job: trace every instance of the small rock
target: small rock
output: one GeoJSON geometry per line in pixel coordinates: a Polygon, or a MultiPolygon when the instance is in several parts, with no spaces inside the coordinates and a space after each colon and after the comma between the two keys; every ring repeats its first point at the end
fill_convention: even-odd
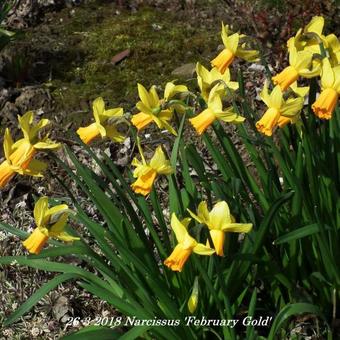
{"type": "Polygon", "coordinates": [[[193,63],[187,63],[177,68],[171,72],[171,74],[179,77],[188,78],[193,77],[194,73],[195,73],[196,65],[193,63]]]}
{"type": "Polygon", "coordinates": [[[116,163],[118,166],[125,167],[129,164],[129,157],[127,156],[122,156],[124,157],[120,157],[117,161],[116,159],[116,163]]]}
{"type": "Polygon", "coordinates": [[[10,97],[10,94],[8,90],[9,89],[4,88],[0,90],[0,106],[1,108],[10,97]]]}
{"type": "Polygon", "coordinates": [[[33,329],[32,327],[31,334],[33,337],[37,337],[40,333],[40,332],[39,328],[35,327],[33,329]]]}
{"type": "Polygon", "coordinates": [[[253,63],[247,68],[251,71],[263,72],[265,71],[265,67],[263,65],[255,63],[253,63]]]}
{"type": "Polygon", "coordinates": [[[19,111],[15,104],[10,102],[6,102],[4,106],[1,110],[0,112],[0,116],[3,120],[4,118],[6,119],[13,122],[16,126],[17,124],[17,116],[19,113],[19,111]]]}
{"type": "Polygon", "coordinates": [[[66,297],[62,296],[60,296],[57,300],[53,307],[53,314],[56,319],[59,320],[64,316],[66,315],[69,310],[69,301],[66,297]]]}
{"type": "Polygon", "coordinates": [[[51,110],[51,98],[48,90],[47,89],[31,87],[24,87],[19,97],[16,98],[15,103],[16,106],[22,114],[28,111],[33,110],[37,110],[41,109],[45,112],[51,110]]]}

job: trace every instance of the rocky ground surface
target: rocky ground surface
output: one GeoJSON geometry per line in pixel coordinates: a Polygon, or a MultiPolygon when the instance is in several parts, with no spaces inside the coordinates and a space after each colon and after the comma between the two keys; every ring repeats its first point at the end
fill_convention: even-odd
{"type": "MultiPolygon", "coordinates": [[[[241,1],[171,1],[157,1],[31,0],[22,0],[6,20],[7,29],[17,30],[17,37],[0,55],[0,136],[8,126],[17,137],[17,115],[33,110],[41,117],[49,117],[52,123],[52,137],[73,147],[83,161],[94,167],[92,160],[85,157],[80,149],[74,146],[72,131],[91,120],[91,103],[97,96],[102,96],[109,107],[122,106],[127,111],[133,112],[133,106],[137,99],[136,83],[140,82],[148,87],[153,84],[164,85],[166,81],[178,79],[191,87],[195,87],[194,72],[195,63],[199,61],[207,66],[221,43],[219,34],[221,21],[232,24],[264,43],[264,56],[269,58],[274,69],[280,69],[284,63],[284,41],[302,22],[306,23],[312,15],[328,12],[331,23],[338,18],[339,11],[327,8],[328,2],[314,4],[306,13],[299,6],[296,10],[300,15],[290,12],[284,17],[268,11],[268,18],[260,2],[255,9],[253,2],[241,1]],[[270,59],[270,50],[274,50],[276,57],[270,59]]],[[[2,321],[48,279],[53,278],[53,274],[13,265],[0,268],[0,339],[57,339],[62,335],[83,326],[67,326],[69,316],[89,317],[93,320],[99,316],[113,316],[115,312],[110,306],[91,296],[72,283],[63,285],[48,295],[29,313],[13,326],[1,328],[2,321]]],[[[0,220],[30,232],[34,226],[32,215],[34,195],[66,196],[53,174],[59,171],[51,162],[50,173],[43,179],[17,177],[0,195],[0,220]]],[[[128,139],[123,145],[119,146],[104,142],[97,145],[97,149],[104,149],[123,169],[132,159],[136,146],[128,139]]],[[[247,92],[254,98],[265,78],[263,66],[255,64],[245,66],[241,63],[245,75],[247,92]]],[[[18,238],[0,231],[0,256],[25,254],[18,238]]],[[[169,145],[169,140],[154,130],[149,130],[151,136],[142,142],[149,151],[156,141],[169,145]]],[[[85,204],[86,198],[72,186],[72,190],[85,204]]],[[[76,258],[67,258],[67,262],[82,265],[76,258]]],[[[57,155],[62,159],[67,160],[61,149],[57,155]]],[[[195,139],[195,134],[189,129],[189,138],[195,139]]],[[[206,151],[197,141],[201,153],[206,151]]],[[[89,205],[89,214],[93,214],[89,205]]]]}

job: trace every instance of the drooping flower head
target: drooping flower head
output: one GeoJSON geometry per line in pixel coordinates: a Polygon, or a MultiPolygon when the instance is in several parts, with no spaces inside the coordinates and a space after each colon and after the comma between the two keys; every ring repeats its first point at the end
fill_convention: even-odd
{"type": "Polygon", "coordinates": [[[219,92],[220,88],[220,84],[216,84],[209,94],[207,105],[207,108],[199,114],[193,118],[189,119],[190,122],[193,126],[199,135],[203,134],[208,127],[216,120],[224,121],[230,123],[241,123],[246,119],[234,112],[232,108],[228,108],[223,111],[223,106],[221,98],[219,92]]]}
{"type": "Polygon", "coordinates": [[[340,65],[332,68],[329,59],[325,58],[322,63],[321,86],[321,93],[317,99],[312,106],[315,115],[322,119],[331,119],[334,110],[338,100],[340,92],[340,65]]]}
{"type": "Polygon", "coordinates": [[[17,173],[24,175],[36,176],[41,177],[43,172],[47,166],[44,162],[34,159],[35,156],[38,150],[43,149],[56,149],[60,147],[60,143],[55,143],[48,138],[48,135],[42,138],[39,137],[40,130],[50,123],[48,119],[42,119],[36,124],[34,124],[34,114],[30,111],[22,116],[18,116],[19,125],[23,133],[24,137],[14,142],[8,128],[5,131],[4,142],[3,144],[5,159],[0,165],[0,188],[3,188],[14,176],[17,173]]]}
{"type": "Polygon", "coordinates": [[[300,112],[303,106],[304,98],[299,96],[298,98],[288,98],[286,101],[283,97],[282,89],[277,85],[269,95],[268,90],[268,85],[266,82],[260,95],[261,99],[268,107],[267,111],[264,114],[260,120],[256,123],[256,127],[259,131],[268,136],[271,136],[275,128],[278,127],[282,128],[289,123],[294,123],[298,120],[300,116],[300,112]]]}
{"type": "Polygon", "coordinates": [[[217,255],[224,256],[224,251],[223,251],[225,239],[225,233],[231,232],[242,233],[248,233],[252,228],[252,224],[248,223],[245,224],[241,223],[235,223],[235,218],[231,215],[230,210],[228,204],[224,201],[219,202],[215,204],[211,211],[209,213],[207,206],[207,202],[203,201],[198,205],[197,215],[192,212],[188,209],[191,216],[200,223],[204,224],[209,228],[212,241],[217,255]]]}
{"type": "Polygon", "coordinates": [[[219,86],[215,91],[220,94],[221,97],[227,93],[226,87],[231,90],[237,90],[239,86],[238,82],[230,81],[230,72],[228,68],[223,74],[219,72],[216,67],[212,68],[210,71],[203,66],[198,62],[196,66],[197,79],[198,85],[201,91],[201,94],[204,100],[208,102],[209,94],[213,87],[219,82],[219,86]]]}
{"type": "Polygon", "coordinates": [[[238,33],[233,33],[229,31],[229,27],[222,24],[221,36],[225,48],[220,52],[218,56],[211,61],[212,66],[217,68],[219,72],[223,74],[225,72],[236,56],[243,59],[247,61],[254,61],[258,60],[259,53],[255,50],[249,49],[244,41],[247,37],[238,33]]]}
{"type": "Polygon", "coordinates": [[[153,121],[160,129],[164,129],[168,130],[171,134],[177,135],[176,131],[173,128],[169,123],[173,116],[173,111],[171,107],[166,105],[177,93],[185,92],[187,91],[187,87],[183,85],[176,85],[171,82],[166,84],[164,94],[164,98],[160,99],[157,93],[155,86],[152,86],[148,92],[142,84],[138,84],[138,91],[140,100],[135,106],[141,111],[134,115],[131,120],[132,124],[139,130],[143,129],[153,121]]]}
{"type": "Polygon", "coordinates": [[[100,136],[103,138],[107,137],[108,138],[115,142],[123,142],[125,138],[123,134],[118,131],[116,125],[123,116],[123,108],[116,108],[105,110],[105,104],[103,98],[99,97],[93,101],[93,114],[95,122],[86,127],[80,127],[77,131],[77,133],[81,139],[85,144],[89,144],[93,139],[100,136]]]}
{"type": "Polygon", "coordinates": [[[24,247],[31,253],[35,254],[39,254],[46,243],[49,237],[55,238],[64,241],[69,242],[80,239],[72,236],[66,232],[64,230],[70,211],[66,204],[57,205],[50,208],[48,206],[48,197],[41,197],[36,203],[34,209],[34,216],[36,227],[32,233],[23,243],[24,247]]]}
{"type": "Polygon", "coordinates": [[[193,252],[200,255],[212,255],[215,251],[209,247],[197,242],[188,232],[187,228],[189,223],[191,219],[187,218],[181,221],[179,221],[177,217],[174,212],[171,217],[171,227],[175,234],[178,243],[175,247],[173,251],[170,255],[163,263],[172,270],[175,271],[181,272],[185,263],[193,252]]]}
{"type": "Polygon", "coordinates": [[[170,165],[169,159],[168,161],[160,145],[156,150],[154,154],[149,163],[145,161],[143,154],[141,154],[142,158],[141,162],[137,158],[133,158],[132,165],[136,167],[132,175],[137,179],[131,186],[134,191],[145,196],[151,192],[153,184],[158,174],[159,175],[169,175],[174,171],[170,165]]]}

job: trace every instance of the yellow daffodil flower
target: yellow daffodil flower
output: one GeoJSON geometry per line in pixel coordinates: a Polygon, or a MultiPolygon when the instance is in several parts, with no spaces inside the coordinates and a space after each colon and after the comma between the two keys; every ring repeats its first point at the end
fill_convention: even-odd
{"type": "Polygon", "coordinates": [[[289,63],[291,65],[287,67],[281,72],[275,76],[272,77],[274,84],[279,85],[283,91],[285,90],[301,76],[307,78],[311,78],[316,76],[320,74],[321,66],[320,68],[321,63],[316,60],[313,60],[313,56],[310,52],[306,51],[298,51],[294,45],[289,51],[289,63]]]}
{"type": "Polygon", "coordinates": [[[34,209],[34,216],[36,227],[32,233],[23,243],[24,247],[31,253],[35,254],[39,254],[42,249],[47,241],[49,237],[55,238],[64,241],[68,242],[76,240],[79,240],[79,238],[71,236],[66,232],[64,230],[70,211],[66,204],[57,205],[51,208],[48,207],[48,197],[41,197],[36,203],[34,209]]]}
{"type": "Polygon", "coordinates": [[[248,49],[245,43],[241,41],[247,36],[237,33],[233,33],[229,32],[228,26],[226,26],[222,23],[221,37],[225,48],[220,53],[218,56],[211,61],[212,66],[217,68],[219,72],[223,74],[225,72],[236,56],[241,58],[247,61],[254,61],[258,60],[259,53],[255,50],[248,49]]]}
{"type": "Polygon", "coordinates": [[[216,119],[231,123],[237,123],[244,122],[245,118],[235,113],[231,107],[223,111],[222,101],[219,93],[218,92],[220,88],[220,84],[216,84],[209,94],[207,105],[208,107],[202,112],[194,118],[189,119],[190,122],[196,130],[200,136],[216,119]]]}
{"type": "Polygon", "coordinates": [[[3,143],[5,159],[0,165],[0,188],[3,188],[12,178],[17,173],[24,175],[36,176],[41,177],[43,172],[47,166],[45,163],[34,159],[36,154],[39,149],[55,149],[60,147],[60,143],[54,143],[46,136],[40,140],[38,135],[40,130],[50,123],[48,119],[41,119],[37,124],[33,124],[34,115],[33,112],[28,112],[21,117],[18,117],[20,127],[24,135],[25,136],[14,143],[8,128],[5,130],[4,143],[3,143]]]}
{"type": "Polygon", "coordinates": [[[209,213],[207,206],[207,202],[203,201],[198,205],[197,215],[196,215],[188,209],[191,216],[200,223],[205,224],[209,228],[212,241],[217,255],[224,256],[224,250],[223,252],[225,237],[225,233],[229,232],[244,233],[248,233],[252,228],[252,224],[248,223],[245,224],[241,223],[235,223],[235,218],[231,215],[228,204],[224,201],[221,201],[215,204],[211,211],[209,213]]]}
{"type": "Polygon", "coordinates": [[[320,53],[320,49],[319,45],[321,41],[325,38],[322,34],[323,29],[324,25],[324,18],[320,16],[314,16],[311,20],[305,27],[304,29],[300,28],[294,37],[291,37],[287,42],[287,46],[289,50],[294,47],[299,51],[303,51],[303,50],[307,51],[311,53],[320,53]]]}
{"type": "Polygon", "coordinates": [[[169,108],[173,111],[174,109],[177,113],[181,114],[184,114],[186,108],[182,105],[178,103],[174,102],[169,102],[178,94],[183,94],[188,92],[188,90],[187,86],[183,85],[176,85],[172,82],[168,82],[165,87],[164,94],[164,99],[160,101],[162,102],[160,103],[166,103],[169,108]]]}
{"type": "Polygon", "coordinates": [[[198,85],[201,91],[201,95],[205,101],[208,101],[209,94],[213,86],[218,82],[220,82],[219,86],[216,90],[222,97],[226,92],[226,87],[232,90],[237,90],[239,86],[238,82],[230,81],[230,72],[228,68],[223,74],[219,72],[216,66],[209,71],[203,66],[198,62],[196,66],[197,79],[198,85]]]}
{"type": "Polygon", "coordinates": [[[132,165],[136,167],[132,175],[137,179],[131,186],[134,191],[145,196],[151,192],[153,184],[158,174],[159,175],[169,175],[174,171],[170,165],[169,159],[168,161],[160,145],[156,150],[154,154],[149,163],[146,162],[143,155],[141,153],[142,159],[141,163],[137,158],[133,158],[132,165]]]}
{"type": "Polygon", "coordinates": [[[173,97],[178,93],[185,92],[187,91],[187,87],[183,85],[176,85],[171,82],[166,84],[164,95],[164,99],[160,100],[156,90],[156,86],[152,86],[148,92],[142,84],[138,84],[138,90],[139,96],[141,100],[135,106],[141,111],[134,115],[131,120],[132,124],[140,131],[152,122],[155,122],[157,126],[161,129],[165,129],[171,133],[177,135],[176,131],[173,128],[168,122],[172,119],[173,113],[171,107],[165,108],[164,109],[164,105],[173,97]]]}
{"type": "Polygon", "coordinates": [[[163,263],[172,270],[175,271],[181,272],[185,263],[193,252],[200,255],[212,255],[215,251],[209,247],[197,242],[194,238],[189,235],[187,228],[189,223],[191,219],[187,218],[181,221],[179,221],[174,212],[171,217],[171,227],[175,234],[178,243],[175,247],[173,251],[170,255],[163,263]]]}
{"type": "Polygon", "coordinates": [[[183,85],[177,85],[172,82],[168,82],[165,87],[164,92],[164,101],[167,102],[169,101],[178,94],[188,92],[188,90],[187,86],[183,85]]]}
{"type": "Polygon", "coordinates": [[[284,100],[282,91],[280,87],[276,86],[273,90],[269,96],[268,89],[268,85],[266,83],[260,95],[261,99],[268,107],[268,109],[262,117],[256,124],[256,128],[261,132],[268,136],[272,135],[273,131],[277,126],[281,128],[285,126],[288,123],[295,123],[299,118],[299,114],[303,106],[304,101],[304,97],[293,98],[289,98],[286,100],[284,100]]]}
{"type": "Polygon", "coordinates": [[[118,132],[114,121],[123,118],[123,108],[117,108],[105,110],[105,104],[103,98],[99,97],[93,101],[93,114],[95,122],[86,127],[80,127],[77,131],[77,133],[81,139],[85,144],[89,144],[92,140],[99,136],[103,138],[107,137],[115,142],[124,142],[125,136],[119,132],[118,132]]]}
{"type": "Polygon", "coordinates": [[[295,36],[291,38],[287,41],[287,45],[289,50],[294,47],[299,51],[306,51],[312,53],[321,54],[320,43],[322,43],[325,49],[327,49],[330,57],[331,65],[334,66],[338,65],[340,62],[340,43],[338,39],[334,34],[330,34],[326,36],[322,34],[324,26],[324,18],[320,16],[314,16],[310,22],[304,29],[300,28],[295,36]]]}
{"type": "Polygon", "coordinates": [[[326,57],[323,61],[321,80],[321,93],[317,99],[312,106],[314,112],[319,118],[324,119],[331,119],[334,110],[338,100],[340,92],[340,65],[336,67],[332,68],[329,60],[326,57]]]}

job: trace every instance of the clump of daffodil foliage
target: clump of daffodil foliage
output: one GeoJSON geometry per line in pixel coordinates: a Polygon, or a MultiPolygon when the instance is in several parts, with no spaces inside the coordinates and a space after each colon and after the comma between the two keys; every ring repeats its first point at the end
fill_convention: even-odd
{"type": "Polygon", "coordinates": [[[340,42],[334,34],[323,35],[324,18],[319,15],[287,42],[289,65],[264,83],[259,97],[264,104],[257,113],[252,108],[254,99],[246,93],[242,72],[238,70],[238,79],[234,78],[233,62],[237,58],[258,63],[260,54],[251,38],[222,24],[221,36],[224,47],[208,66],[199,61],[196,68],[198,93],[188,84],[169,81],[164,87],[137,85],[139,100],[130,111],[107,105],[102,97],[95,99],[92,106],[93,123],[78,128],[73,138],[101,169],[101,176],[80,162],[72,148],[64,145],[63,149],[69,159],[66,164],[54,153],[62,145],[49,139],[47,130],[42,134],[40,130],[48,125],[48,119],[35,120],[32,111],[18,118],[23,137],[14,142],[8,128],[5,133],[4,144],[5,159],[0,165],[0,188],[12,185],[14,176],[42,176],[47,165],[34,157],[48,148],[51,161],[60,166],[92,203],[103,223],[92,220],[62,179],[56,175],[73,204],[56,204],[52,198],[42,197],[37,199],[33,213],[36,227],[29,235],[1,222],[0,228],[24,237],[23,245],[31,255],[0,257],[0,265],[10,265],[14,262],[40,269],[60,272],[57,276],[39,289],[6,320],[5,325],[14,322],[24,314],[45,294],[59,284],[71,280],[116,308],[123,317],[105,319],[94,327],[84,327],[76,337],[97,336],[119,337],[123,331],[126,338],[187,339],[204,339],[211,336],[228,339],[286,338],[289,324],[297,314],[311,315],[318,320],[320,337],[332,338],[331,324],[336,315],[334,303],[340,297],[339,246],[339,157],[338,153],[340,118],[337,106],[340,89],[340,42]],[[100,146],[101,139],[111,143],[122,143],[128,135],[135,141],[139,155],[131,160],[131,167],[123,173],[104,151],[100,156],[91,148],[100,146]],[[255,171],[250,172],[225,129],[227,124],[234,124],[255,171]],[[151,143],[146,158],[143,140],[151,127],[161,129],[172,150],[156,140],[151,143]],[[197,150],[192,141],[182,132],[191,128],[202,140],[214,165],[210,164],[197,150]],[[97,272],[57,261],[53,257],[77,255],[97,272]],[[82,229],[92,235],[90,240],[82,237],[82,229]],[[77,233],[68,223],[78,224],[77,233]],[[99,251],[91,249],[94,241],[99,251]],[[166,190],[167,200],[161,200],[166,190]]]}

